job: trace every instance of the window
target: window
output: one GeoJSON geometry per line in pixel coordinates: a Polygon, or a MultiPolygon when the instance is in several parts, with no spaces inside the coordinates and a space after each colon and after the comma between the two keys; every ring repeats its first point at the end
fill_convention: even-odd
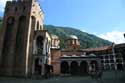
{"type": "Polygon", "coordinates": [[[103,59],[103,56],[101,56],[101,59],[103,59]]]}
{"type": "Polygon", "coordinates": [[[37,30],[39,30],[39,22],[37,22],[37,30]]]}
{"type": "Polygon", "coordinates": [[[9,10],[9,8],[6,8],[5,12],[6,14],[9,10]]]}
{"type": "Polygon", "coordinates": [[[25,11],[26,7],[24,5],[23,9],[23,13],[25,11]]]}
{"type": "Polygon", "coordinates": [[[114,56],[112,55],[110,55],[110,59],[113,59],[114,56]]]}
{"type": "Polygon", "coordinates": [[[114,60],[112,59],[109,61],[112,63],[114,63],[114,60]]]}
{"type": "Polygon", "coordinates": [[[109,63],[109,60],[105,60],[106,63],[109,63]]]}
{"type": "Polygon", "coordinates": [[[104,63],[104,60],[101,60],[101,63],[104,63]]]}
{"type": "Polygon", "coordinates": [[[17,6],[16,8],[15,6],[15,12],[19,11],[18,10],[17,6]]]}
{"type": "Polygon", "coordinates": [[[108,56],[105,56],[105,59],[108,59],[108,56]]]}
{"type": "Polygon", "coordinates": [[[37,43],[36,41],[37,46],[38,54],[42,54],[43,50],[43,37],[42,36],[38,36],[37,39],[37,43]]]}
{"type": "Polygon", "coordinates": [[[35,5],[36,4],[31,5],[34,7],[35,5]]]}

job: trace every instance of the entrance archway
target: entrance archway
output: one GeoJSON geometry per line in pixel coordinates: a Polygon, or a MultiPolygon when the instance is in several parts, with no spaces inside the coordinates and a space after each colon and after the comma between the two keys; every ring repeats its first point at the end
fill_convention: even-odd
{"type": "Polygon", "coordinates": [[[123,70],[123,65],[121,64],[117,64],[117,70],[123,70]]]}
{"type": "Polygon", "coordinates": [[[81,75],[87,75],[87,73],[88,65],[86,61],[82,61],[80,64],[80,72],[79,70],[80,74],[81,75]]]}
{"type": "Polygon", "coordinates": [[[36,58],[35,61],[35,74],[37,75],[41,75],[42,69],[42,65],[39,65],[39,58],[36,58]]]}
{"type": "Polygon", "coordinates": [[[72,63],[71,61],[70,72],[72,75],[77,75],[79,71],[79,67],[77,62],[76,61],[73,61],[72,63]]]}
{"type": "Polygon", "coordinates": [[[68,62],[64,61],[62,62],[61,63],[61,73],[64,74],[68,74],[69,72],[69,67],[68,62]]]}
{"type": "Polygon", "coordinates": [[[98,71],[98,65],[97,61],[93,60],[94,61],[90,61],[92,62],[90,63],[93,70],[98,71]]]}

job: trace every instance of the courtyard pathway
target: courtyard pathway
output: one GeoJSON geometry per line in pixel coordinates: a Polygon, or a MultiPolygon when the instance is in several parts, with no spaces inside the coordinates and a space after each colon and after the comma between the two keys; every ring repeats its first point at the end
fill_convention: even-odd
{"type": "Polygon", "coordinates": [[[125,72],[105,72],[103,75],[102,80],[98,80],[98,81],[94,79],[90,79],[92,78],[90,76],[86,77],[75,76],[69,77],[54,77],[47,79],[30,79],[16,78],[6,78],[0,77],[0,83],[125,83],[125,72]]]}

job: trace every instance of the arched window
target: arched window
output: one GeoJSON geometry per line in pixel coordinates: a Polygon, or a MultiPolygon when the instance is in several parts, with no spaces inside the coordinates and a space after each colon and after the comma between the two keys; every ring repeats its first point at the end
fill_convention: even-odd
{"type": "Polygon", "coordinates": [[[17,9],[19,8],[15,7],[15,13],[19,10],[17,9]]]}
{"type": "Polygon", "coordinates": [[[39,30],[39,22],[37,22],[37,30],[39,30]]]}
{"type": "Polygon", "coordinates": [[[40,30],[42,30],[42,25],[40,25],[40,30]]]}
{"type": "Polygon", "coordinates": [[[23,12],[25,12],[26,8],[27,7],[23,6],[23,12]]]}
{"type": "Polygon", "coordinates": [[[37,50],[38,50],[38,54],[42,54],[43,50],[43,37],[42,36],[38,36],[36,40],[37,50]]]}
{"type": "Polygon", "coordinates": [[[30,34],[31,40],[33,40],[34,30],[35,30],[36,18],[33,16],[31,16],[31,36],[30,34]]]}

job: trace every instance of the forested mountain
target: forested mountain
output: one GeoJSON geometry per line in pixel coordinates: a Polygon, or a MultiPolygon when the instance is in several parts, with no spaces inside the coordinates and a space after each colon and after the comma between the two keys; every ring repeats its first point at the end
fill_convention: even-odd
{"type": "Polygon", "coordinates": [[[111,42],[100,38],[94,35],[90,34],[89,34],[85,32],[80,31],[80,30],[69,27],[64,27],[49,25],[44,25],[44,29],[46,29],[51,33],[49,34],[54,34],[58,36],[60,38],[61,42],[61,47],[64,47],[66,39],[71,35],[75,35],[79,38],[81,45],[82,48],[86,48],[99,47],[107,45],[110,45],[111,43],[111,42]]]}

